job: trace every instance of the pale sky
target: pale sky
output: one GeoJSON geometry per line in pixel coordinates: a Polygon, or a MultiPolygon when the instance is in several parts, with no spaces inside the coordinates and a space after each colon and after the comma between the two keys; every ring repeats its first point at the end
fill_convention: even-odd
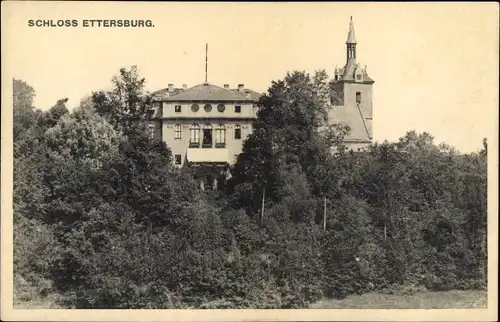
{"type": "Polygon", "coordinates": [[[138,66],[140,74],[147,79],[147,90],[152,91],[165,87],[169,84],[194,86],[205,81],[205,43],[209,44],[208,81],[219,86],[228,83],[233,87],[240,83],[259,92],[266,92],[272,80],[282,79],[288,70],[303,70],[312,73],[318,69],[326,69],[331,77],[335,66],[342,67],[345,63],[345,46],[350,16],[353,16],[357,43],[357,60],[367,67],[369,76],[374,79],[373,124],[375,141],[396,140],[409,130],[426,131],[436,137],[436,143],[445,142],[465,152],[481,149],[483,136],[493,139],[497,132],[498,110],[498,3],[198,3],[156,3],[20,2],[10,3],[2,2],[2,72],[28,82],[36,91],[35,107],[46,109],[63,97],[69,97],[69,107],[77,106],[80,99],[91,92],[109,87],[111,78],[123,67],[138,66]],[[28,26],[28,19],[78,19],[81,26],[81,19],[151,19],[155,28],[37,28],[28,26]]]}

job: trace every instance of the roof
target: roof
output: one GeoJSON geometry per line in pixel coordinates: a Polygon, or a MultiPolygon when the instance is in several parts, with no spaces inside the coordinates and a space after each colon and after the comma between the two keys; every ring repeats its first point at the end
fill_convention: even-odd
{"type": "Polygon", "coordinates": [[[168,88],[164,96],[161,92],[166,90],[157,91],[155,97],[160,98],[166,101],[250,101],[248,102],[256,101],[261,96],[257,92],[246,89],[241,92],[237,89],[227,89],[208,83],[203,83],[184,90],[174,89],[175,91],[171,93],[168,93],[168,88]]]}
{"type": "Polygon", "coordinates": [[[339,69],[339,73],[341,76],[339,80],[340,81],[355,81],[355,75],[357,70],[360,70],[363,76],[363,80],[362,83],[370,83],[368,84],[374,83],[373,79],[370,78],[367,73],[366,68],[361,68],[361,65],[354,60],[355,59],[350,59],[343,68],[339,69]]]}
{"type": "MultiPolygon", "coordinates": [[[[249,93],[251,98],[256,101],[257,101],[261,98],[262,94],[258,92],[254,91],[250,89],[244,89],[245,93],[249,93]]],[[[231,91],[235,91],[237,92],[240,90],[236,89],[231,89],[231,91]]]]}
{"type": "Polygon", "coordinates": [[[348,36],[346,43],[347,44],[355,44],[357,43],[355,37],[354,26],[352,18],[352,15],[350,18],[350,22],[348,36]]]}
{"type": "Polygon", "coordinates": [[[228,149],[221,149],[215,148],[205,149],[195,148],[187,149],[186,158],[188,162],[197,163],[230,163],[229,153],[228,149]]]}
{"type": "Polygon", "coordinates": [[[184,89],[179,88],[175,88],[169,89],[170,88],[165,88],[156,91],[151,94],[152,98],[155,99],[163,99],[170,96],[174,95],[182,91],[184,89]]]}

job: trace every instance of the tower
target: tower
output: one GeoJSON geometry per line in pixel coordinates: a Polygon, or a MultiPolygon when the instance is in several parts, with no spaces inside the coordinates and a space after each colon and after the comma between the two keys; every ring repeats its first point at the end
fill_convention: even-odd
{"type": "Polygon", "coordinates": [[[357,43],[355,37],[354,26],[353,21],[351,15],[350,22],[348,36],[346,43],[347,47],[347,53],[346,57],[348,63],[351,59],[355,60],[356,58],[356,45],[357,43]]]}
{"type": "Polygon", "coordinates": [[[366,66],[362,67],[357,60],[357,43],[355,35],[353,20],[351,16],[350,21],[346,44],[346,62],[343,68],[335,68],[334,73],[334,78],[331,83],[331,103],[334,107],[330,113],[332,121],[349,125],[351,129],[351,133],[346,137],[346,143],[356,146],[372,142],[372,88],[375,81],[368,76],[366,66]]]}

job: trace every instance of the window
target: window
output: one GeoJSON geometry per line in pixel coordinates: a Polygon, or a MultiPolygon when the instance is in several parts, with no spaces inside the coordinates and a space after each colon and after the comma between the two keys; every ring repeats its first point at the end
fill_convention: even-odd
{"type": "Polygon", "coordinates": [[[197,104],[192,104],[191,109],[193,112],[197,112],[199,109],[199,105],[197,104]]]}
{"type": "Polygon", "coordinates": [[[222,113],[222,111],[223,113],[225,109],[225,105],[223,104],[218,104],[217,109],[218,111],[222,113]]]}
{"type": "Polygon", "coordinates": [[[241,113],[241,106],[240,105],[236,105],[235,108],[235,113],[241,113]]]}
{"type": "Polygon", "coordinates": [[[240,125],[236,125],[235,128],[235,139],[241,139],[241,127],[240,125]]]}
{"type": "Polygon", "coordinates": [[[155,125],[153,124],[148,124],[148,134],[150,138],[154,138],[155,136],[155,125]]]}
{"type": "Polygon", "coordinates": [[[200,141],[200,129],[199,125],[195,124],[193,124],[190,130],[190,147],[199,147],[200,141]]]}
{"type": "Polygon", "coordinates": [[[361,103],[361,92],[356,92],[356,103],[359,104],[361,103]]]}
{"type": "Polygon", "coordinates": [[[174,138],[177,139],[181,139],[182,127],[180,124],[176,124],[178,125],[175,125],[174,132],[175,133],[174,138]]]}
{"type": "Polygon", "coordinates": [[[356,77],[357,80],[361,80],[361,74],[357,74],[356,77]]]}
{"type": "Polygon", "coordinates": [[[226,139],[226,130],[224,125],[219,125],[216,129],[216,134],[215,138],[216,148],[221,148],[225,147],[226,139]]]}
{"type": "Polygon", "coordinates": [[[181,111],[181,105],[175,105],[175,111],[176,113],[180,113],[181,111]]]}
{"type": "Polygon", "coordinates": [[[182,156],[180,154],[176,154],[175,157],[175,163],[176,165],[180,165],[182,162],[182,156]]]}
{"type": "Polygon", "coordinates": [[[206,112],[210,112],[212,110],[212,106],[210,104],[206,104],[204,107],[204,109],[206,112]]]}
{"type": "Polygon", "coordinates": [[[212,146],[212,129],[211,125],[208,124],[204,126],[203,131],[203,138],[202,147],[207,148],[211,148],[212,146]]]}

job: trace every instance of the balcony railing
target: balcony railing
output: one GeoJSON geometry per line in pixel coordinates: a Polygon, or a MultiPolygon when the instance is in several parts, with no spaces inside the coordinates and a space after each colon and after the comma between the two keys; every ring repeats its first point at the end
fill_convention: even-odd
{"type": "Polygon", "coordinates": [[[191,142],[190,140],[189,147],[190,148],[199,148],[200,146],[200,142],[191,142]]]}
{"type": "Polygon", "coordinates": [[[203,148],[212,148],[212,144],[211,142],[209,143],[203,142],[202,147],[203,148]]]}
{"type": "Polygon", "coordinates": [[[226,143],[216,143],[215,146],[215,148],[224,148],[226,147],[226,143]]]}

